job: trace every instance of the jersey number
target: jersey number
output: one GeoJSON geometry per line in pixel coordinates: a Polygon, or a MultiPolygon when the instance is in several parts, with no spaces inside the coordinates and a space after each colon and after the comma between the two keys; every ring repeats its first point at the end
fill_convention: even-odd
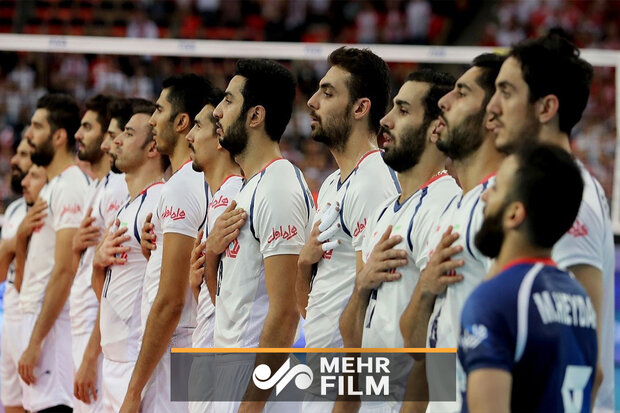
{"type": "Polygon", "coordinates": [[[564,410],[567,413],[578,413],[582,411],[584,389],[587,385],[592,373],[592,367],[588,366],[568,365],[566,369],[561,391],[563,400],[564,410]]]}

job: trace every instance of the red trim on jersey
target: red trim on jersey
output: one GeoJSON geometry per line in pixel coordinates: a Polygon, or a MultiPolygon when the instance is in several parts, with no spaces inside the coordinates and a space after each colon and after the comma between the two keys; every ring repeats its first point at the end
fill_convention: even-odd
{"type": "Polygon", "coordinates": [[[428,180],[425,184],[421,185],[418,190],[422,189],[429,186],[434,182],[439,179],[445,176],[450,175],[446,172],[439,175],[437,175],[428,180]]]}
{"type": "Polygon", "coordinates": [[[158,185],[164,184],[164,182],[163,181],[159,181],[151,184],[141,191],[140,194],[141,195],[145,194],[151,187],[158,185]]]}
{"type": "Polygon", "coordinates": [[[377,152],[381,152],[381,149],[375,149],[368,152],[362,156],[356,165],[354,169],[358,167],[360,167],[359,166],[365,158],[372,154],[377,152]]]}
{"type": "Polygon", "coordinates": [[[272,160],[259,171],[258,173],[260,173],[264,171],[273,163],[279,160],[283,160],[284,159],[283,157],[279,157],[272,160]]]}
{"type": "Polygon", "coordinates": [[[557,266],[555,262],[551,258],[533,257],[525,257],[523,258],[519,258],[509,262],[502,268],[502,272],[514,266],[522,264],[534,264],[541,263],[548,266],[557,266]]]}
{"type": "Polygon", "coordinates": [[[493,172],[485,177],[480,181],[478,185],[480,185],[489,180],[496,175],[496,172],[493,172]]]}
{"type": "Polygon", "coordinates": [[[243,178],[243,176],[242,175],[232,174],[224,178],[224,179],[220,185],[218,189],[218,192],[224,184],[230,179],[236,177],[243,178]]]}
{"type": "Polygon", "coordinates": [[[179,170],[181,169],[186,165],[192,161],[191,158],[189,159],[182,164],[174,173],[175,173],[179,170]]]}

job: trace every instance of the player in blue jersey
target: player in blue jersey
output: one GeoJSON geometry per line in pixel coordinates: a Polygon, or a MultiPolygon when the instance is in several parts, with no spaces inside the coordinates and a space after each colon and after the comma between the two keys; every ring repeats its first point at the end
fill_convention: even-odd
{"type": "Polygon", "coordinates": [[[498,172],[495,184],[482,195],[486,204],[483,224],[475,239],[476,246],[485,255],[496,260],[496,268],[502,268],[496,276],[492,271],[466,301],[461,318],[461,332],[458,345],[458,356],[467,375],[467,388],[463,398],[463,411],[500,413],[509,411],[546,412],[589,412],[591,408],[597,358],[596,312],[585,290],[571,274],[557,268],[551,257],[553,246],[573,224],[581,203],[584,184],[579,168],[568,153],[559,147],[550,145],[531,145],[506,158],[498,172]]]}

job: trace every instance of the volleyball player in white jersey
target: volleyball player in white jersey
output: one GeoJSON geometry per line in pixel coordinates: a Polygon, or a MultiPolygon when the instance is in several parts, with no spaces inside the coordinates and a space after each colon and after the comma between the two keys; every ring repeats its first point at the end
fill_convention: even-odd
{"type": "MultiPolygon", "coordinates": [[[[592,75],[592,66],[580,58],[578,49],[571,43],[554,34],[534,40],[521,43],[513,47],[496,80],[497,90],[487,109],[495,117],[494,126],[497,133],[497,145],[500,150],[510,152],[521,145],[536,141],[553,144],[571,152],[570,137],[571,130],[580,119],[588,100],[592,75]]],[[[599,348],[599,368],[603,368],[603,380],[595,401],[595,412],[614,412],[614,283],[615,255],[608,203],[601,185],[588,171],[582,163],[578,162],[585,185],[580,209],[574,225],[554,246],[552,257],[558,266],[573,273],[587,291],[597,312],[599,348]]],[[[599,384],[598,380],[595,384],[595,391],[599,384]]]]}
{"type": "MultiPolygon", "coordinates": [[[[214,111],[221,146],[228,150],[246,174],[245,184],[235,199],[237,207],[244,210],[247,217],[236,238],[225,251],[220,263],[216,299],[214,347],[231,348],[275,348],[292,346],[299,320],[295,296],[295,272],[298,256],[309,233],[314,211],[313,200],[300,170],[282,157],[279,147],[279,140],[291,116],[295,90],[293,75],[282,66],[272,61],[260,59],[238,60],[235,74],[226,90],[224,99],[214,111]]],[[[252,354],[225,355],[217,364],[218,384],[215,390],[218,397],[245,392],[244,402],[218,403],[216,412],[243,412],[249,409],[294,412],[300,408],[296,403],[264,403],[270,392],[259,391],[249,380],[255,365],[268,362],[280,365],[284,360],[278,355],[257,354],[255,361],[252,354]]],[[[215,258],[207,247],[205,265],[209,268],[215,258]]]]}
{"type": "Polygon", "coordinates": [[[173,174],[163,187],[158,204],[152,215],[153,230],[158,247],[150,253],[145,274],[141,314],[141,348],[121,412],[137,412],[140,407],[145,411],[168,412],[172,413],[187,411],[187,403],[172,403],[170,393],[170,347],[191,347],[191,336],[196,324],[196,304],[189,286],[189,265],[194,242],[205,221],[209,189],[202,173],[194,171],[190,162],[190,150],[185,137],[192,127],[194,118],[209,100],[213,93],[213,87],[205,78],[192,74],[172,76],[163,82],[163,89],[156,103],[156,108],[150,120],[158,150],[169,157],[173,174]]]}
{"type": "MultiPolygon", "coordinates": [[[[192,337],[192,347],[197,348],[213,348],[213,340],[215,309],[214,305],[217,279],[217,265],[204,269],[206,239],[213,230],[216,219],[228,208],[234,207],[233,200],[240,190],[243,182],[240,169],[229,153],[219,145],[218,136],[215,132],[215,119],[213,115],[214,108],[222,100],[222,93],[218,91],[214,95],[215,101],[205,105],[194,119],[194,126],[186,138],[190,146],[193,169],[204,173],[205,181],[214,192],[209,203],[202,238],[196,240],[190,268],[190,285],[197,303],[197,324],[192,337]],[[210,289],[207,285],[208,280],[212,284],[210,289]],[[209,279],[205,271],[209,271],[209,279]]],[[[190,400],[197,400],[188,404],[191,413],[210,412],[209,394],[213,389],[215,381],[213,376],[214,354],[206,354],[199,357],[194,357],[192,364],[190,378],[190,400]]]]}
{"type": "MultiPolygon", "coordinates": [[[[66,95],[50,94],[40,98],[25,135],[33,149],[31,156],[33,163],[45,167],[48,180],[40,195],[48,207],[44,225],[32,234],[28,245],[23,282],[20,293],[20,305],[22,312],[22,344],[24,349],[19,362],[19,373],[23,381],[24,408],[35,411],[70,411],[73,404],[73,372],[71,358],[71,330],[69,316],[68,299],[74,275],[73,254],[70,245],[82,218],[85,198],[90,180],[75,164],[73,151],[75,143],[74,135],[80,123],[79,109],[74,99],[66,95]]],[[[26,244],[20,240],[18,248],[26,252],[26,244]]]]}
{"type": "MultiPolygon", "coordinates": [[[[453,160],[455,170],[462,188],[462,194],[452,197],[435,223],[427,242],[427,255],[431,258],[447,229],[453,227],[454,250],[458,252],[452,261],[465,265],[457,270],[462,276],[443,277],[441,281],[457,283],[446,288],[445,283],[440,291],[428,288],[427,278],[432,271],[422,271],[410,302],[402,316],[400,324],[406,347],[456,347],[459,333],[460,314],[463,304],[471,292],[481,281],[490,266],[490,261],[476,250],[473,239],[482,222],[484,204],[480,199],[482,192],[487,188],[503,157],[495,148],[495,134],[488,129],[488,116],[485,111],[486,105],[494,92],[494,82],[503,58],[492,54],[484,54],[474,59],[472,67],[459,78],[453,90],[439,100],[439,106],[442,111],[438,128],[439,138],[436,144],[438,148],[453,160]]],[[[460,411],[460,395],[457,390],[457,402],[438,408],[448,411],[460,411]]],[[[432,366],[427,366],[427,376],[431,382],[436,370],[432,366]]],[[[433,411],[439,406],[431,402],[428,407],[433,411]]],[[[461,384],[465,385],[464,376],[458,374],[461,384]]]]}
{"type": "Polygon", "coordinates": [[[101,301],[100,316],[101,345],[104,356],[102,370],[102,391],[103,407],[105,411],[119,411],[138,354],[139,344],[140,309],[142,294],[142,289],[146,260],[142,254],[140,245],[139,230],[149,213],[156,207],[163,184],[162,180],[164,165],[161,156],[157,150],[148,120],[155,105],[149,102],[144,102],[140,108],[134,106],[135,113],[126,124],[124,132],[115,137],[115,166],[124,173],[130,198],[117,213],[116,222],[97,251],[93,264],[93,286],[101,301]]]}
{"type": "Polygon", "coordinates": [[[338,327],[338,320],[352,292],[356,265],[361,265],[361,248],[364,230],[371,213],[386,199],[396,195],[399,191],[396,173],[383,163],[382,153],[377,146],[377,135],[380,127],[379,122],[385,112],[389,97],[389,69],[384,61],[369,50],[342,47],[331,53],[328,59],[331,68],[319,83],[319,88],[308,102],[311,114],[312,138],[327,145],[340,168],[329,176],[322,185],[318,197],[318,213],[315,218],[313,231],[300,255],[297,284],[298,306],[305,319],[304,329],[307,347],[343,347],[338,327]],[[335,246],[324,251],[323,244],[317,240],[319,233],[319,221],[331,205],[339,205],[339,217],[333,225],[339,228],[323,243],[335,246]]]}
{"type": "MultiPolygon", "coordinates": [[[[440,111],[438,105],[439,99],[454,87],[454,78],[444,73],[427,69],[411,73],[394,99],[394,107],[381,121],[381,130],[386,140],[384,162],[397,172],[402,192],[382,203],[370,216],[362,246],[363,267],[357,274],[354,291],[340,319],[340,329],[345,347],[384,348],[403,348],[404,344],[397,322],[408,304],[422,267],[426,261],[426,240],[431,233],[432,227],[451,198],[461,191],[455,181],[445,170],[445,155],[437,149],[435,143],[438,137],[434,132],[440,111]]],[[[391,378],[390,393],[395,399],[378,403],[363,402],[362,411],[383,412],[396,412],[400,411],[409,372],[405,366],[414,364],[408,354],[396,356],[391,365],[398,361],[404,376],[391,378]]]]}
{"type": "Polygon", "coordinates": [[[70,294],[70,310],[72,333],[72,350],[75,379],[74,390],[74,412],[84,412],[99,411],[101,407],[100,391],[101,383],[101,353],[99,345],[89,348],[88,343],[95,327],[99,304],[92,288],[92,262],[96,248],[103,230],[102,223],[97,221],[96,209],[102,190],[110,169],[110,160],[100,148],[109,124],[108,112],[109,96],[97,95],[85,102],[86,110],[82,117],[81,124],[75,135],[78,159],[88,165],[92,180],[83,207],[84,215],[80,226],[73,239],[74,264],[77,269],[70,294]]]}
{"type": "Polygon", "coordinates": [[[17,369],[21,346],[19,340],[21,328],[21,312],[19,308],[19,293],[15,286],[15,266],[14,261],[17,230],[26,215],[27,207],[33,205],[38,196],[39,191],[46,182],[44,170],[40,170],[41,179],[35,180],[29,178],[23,184],[38,183],[40,185],[33,185],[26,191],[22,191],[22,182],[29,172],[32,164],[30,157],[31,150],[26,139],[22,139],[10,161],[11,169],[11,187],[14,193],[23,195],[8,206],[5,211],[0,244],[0,279],[7,280],[3,300],[3,306],[4,314],[2,326],[0,361],[0,392],[2,403],[6,412],[11,413],[23,412],[22,401],[22,392],[17,369]]]}

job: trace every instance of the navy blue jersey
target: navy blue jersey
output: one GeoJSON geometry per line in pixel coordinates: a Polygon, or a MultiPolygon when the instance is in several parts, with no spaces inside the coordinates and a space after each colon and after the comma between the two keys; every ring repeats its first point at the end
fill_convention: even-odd
{"type": "MultiPolygon", "coordinates": [[[[558,269],[551,260],[526,259],[516,261],[506,266],[498,276],[481,284],[467,300],[462,313],[458,355],[466,374],[481,368],[503,369],[512,374],[511,412],[589,412],[597,357],[596,314],[587,293],[571,274],[558,269]]],[[[463,412],[467,412],[467,396],[463,393],[463,412]]]]}

